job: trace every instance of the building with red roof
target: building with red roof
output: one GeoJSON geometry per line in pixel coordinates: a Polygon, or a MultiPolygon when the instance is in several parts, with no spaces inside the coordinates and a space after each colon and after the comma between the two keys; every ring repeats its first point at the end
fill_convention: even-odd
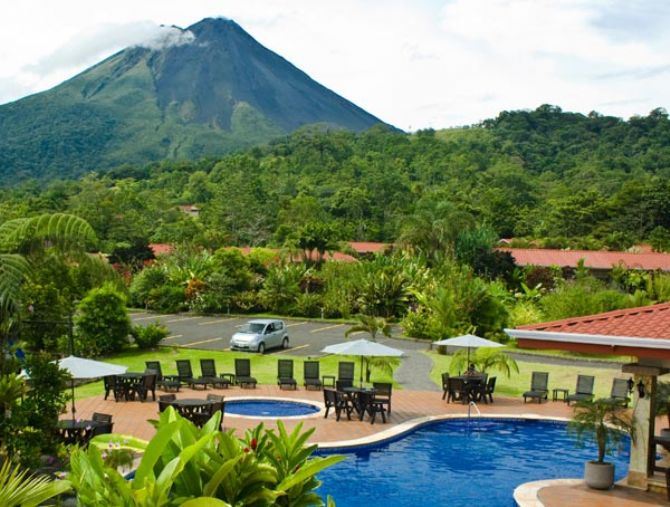
{"type": "Polygon", "coordinates": [[[501,247],[496,250],[510,253],[518,266],[539,266],[548,267],[557,266],[563,268],[576,268],[582,259],[585,267],[595,271],[608,271],[617,266],[621,266],[631,269],[637,269],[649,271],[659,270],[664,271],[670,271],[670,254],[653,252],[642,252],[638,253],[605,251],[569,250],[526,248],[509,248],[501,247]]]}
{"type": "Polygon", "coordinates": [[[656,459],[657,445],[670,445],[668,441],[656,436],[656,395],[657,377],[670,372],[670,302],[647,306],[613,311],[592,315],[521,326],[515,329],[505,329],[506,333],[517,340],[519,347],[537,349],[557,349],[578,352],[637,356],[637,362],[623,365],[622,372],[630,376],[635,436],[631,443],[630,462],[627,483],[637,488],[667,488],[665,477],[654,472],[667,470],[658,464],[656,459]]]}
{"type": "Polygon", "coordinates": [[[373,242],[361,242],[351,241],[347,243],[353,250],[359,254],[373,254],[386,252],[388,250],[393,246],[389,243],[373,242]]]}

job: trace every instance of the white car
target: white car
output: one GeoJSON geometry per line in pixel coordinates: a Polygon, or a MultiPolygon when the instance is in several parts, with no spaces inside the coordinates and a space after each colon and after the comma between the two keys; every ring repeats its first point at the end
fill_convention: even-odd
{"type": "Polygon", "coordinates": [[[239,331],[234,334],[230,343],[231,350],[257,351],[262,354],[269,348],[277,347],[281,347],[285,349],[289,347],[289,338],[286,326],[282,320],[266,319],[256,319],[250,321],[241,327],[239,331]]]}

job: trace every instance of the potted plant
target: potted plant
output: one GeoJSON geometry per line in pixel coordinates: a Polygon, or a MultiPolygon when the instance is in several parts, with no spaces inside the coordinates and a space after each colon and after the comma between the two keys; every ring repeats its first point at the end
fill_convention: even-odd
{"type": "Polygon", "coordinates": [[[575,406],[573,418],[569,427],[577,434],[578,441],[582,443],[587,440],[594,440],[598,448],[598,460],[586,462],[584,480],[589,487],[596,489],[610,489],[614,482],[614,464],[605,462],[605,455],[613,450],[625,435],[629,435],[634,440],[634,420],[631,412],[621,404],[604,399],[594,400],[585,400],[578,402],[575,406]]]}

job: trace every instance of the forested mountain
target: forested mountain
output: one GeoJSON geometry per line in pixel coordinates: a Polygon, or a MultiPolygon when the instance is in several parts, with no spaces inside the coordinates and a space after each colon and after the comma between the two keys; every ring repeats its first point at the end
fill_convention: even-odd
{"type": "Polygon", "coordinates": [[[308,124],[320,123],[327,127],[361,131],[381,121],[318,83],[284,59],[261,45],[232,20],[206,19],[181,31],[182,37],[158,47],[129,47],[55,88],[0,107],[0,180],[12,183],[32,176],[41,179],[76,176],[93,169],[106,169],[125,163],[141,164],[166,159],[192,159],[207,155],[214,156],[263,143],[308,124]]]}
{"type": "Polygon", "coordinates": [[[659,248],[670,246],[670,122],[663,109],[627,121],[609,117],[565,113],[553,106],[543,106],[534,111],[505,112],[479,126],[439,131],[425,130],[410,135],[379,126],[360,133],[303,128],[289,136],[242,153],[190,162],[163,161],[144,165],[123,165],[109,172],[88,175],[77,181],[55,181],[44,187],[34,180],[6,191],[0,205],[2,219],[50,211],[68,211],[89,220],[109,252],[118,244],[142,239],[154,242],[187,243],[213,247],[224,245],[284,245],[306,231],[335,239],[393,241],[404,238],[427,249],[439,249],[457,232],[487,225],[490,236],[537,239],[544,246],[621,249],[649,239],[659,248]],[[195,204],[202,210],[196,219],[176,209],[178,204],[195,204]]]}

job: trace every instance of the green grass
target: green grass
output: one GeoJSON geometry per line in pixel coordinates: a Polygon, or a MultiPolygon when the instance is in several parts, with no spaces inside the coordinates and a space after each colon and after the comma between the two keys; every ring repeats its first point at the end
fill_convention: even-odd
{"type": "MultiPolygon", "coordinates": [[[[494,371],[489,372],[489,376],[497,376],[496,393],[512,396],[519,396],[524,392],[529,390],[531,379],[531,375],[533,371],[549,372],[549,384],[550,396],[552,388],[565,388],[574,393],[578,374],[591,375],[595,376],[594,392],[596,397],[609,397],[612,384],[612,379],[616,377],[621,378],[625,377],[619,370],[610,368],[602,368],[586,366],[570,366],[545,364],[540,362],[524,362],[518,361],[519,373],[515,373],[509,378],[494,371]]],[[[426,351],[425,353],[433,360],[433,368],[430,374],[431,378],[437,385],[441,385],[441,373],[449,371],[451,356],[426,351]]],[[[458,372],[449,372],[453,374],[458,372]]]]}
{"type": "MultiPolygon", "coordinates": [[[[301,386],[303,375],[303,361],[309,358],[277,354],[263,355],[240,352],[200,350],[196,349],[173,347],[161,347],[156,350],[148,351],[130,350],[121,354],[99,359],[102,361],[127,366],[129,372],[140,372],[145,370],[145,360],[160,360],[163,374],[177,374],[175,361],[179,359],[191,359],[194,376],[198,376],[200,372],[199,360],[207,358],[215,359],[217,373],[234,373],[234,358],[250,358],[252,375],[256,378],[260,384],[276,384],[277,378],[277,359],[294,359],[294,376],[301,386]]],[[[360,358],[356,357],[330,355],[317,358],[320,362],[320,375],[337,375],[338,363],[342,361],[351,361],[355,363],[355,379],[359,379],[360,369],[360,358]]],[[[104,392],[102,380],[77,387],[75,395],[77,399],[98,395],[104,392]]],[[[370,381],[391,382],[391,377],[373,369],[370,381]]]]}

